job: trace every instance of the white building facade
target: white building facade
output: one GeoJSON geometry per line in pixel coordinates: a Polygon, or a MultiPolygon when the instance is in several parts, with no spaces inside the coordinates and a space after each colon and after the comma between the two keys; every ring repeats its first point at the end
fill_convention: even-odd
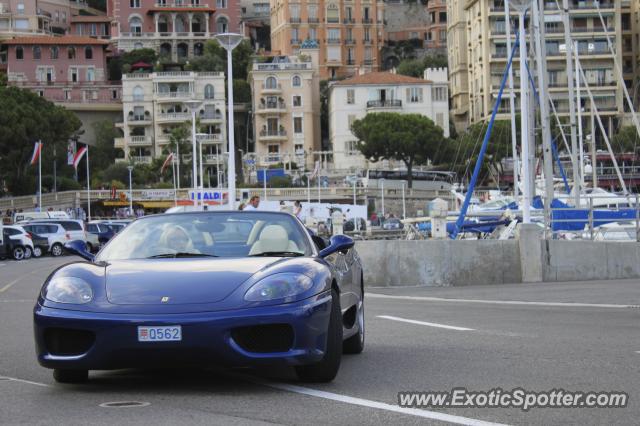
{"type": "Polygon", "coordinates": [[[361,169],[387,167],[386,162],[371,163],[360,154],[356,147],[356,138],[351,131],[351,126],[354,121],[362,118],[371,112],[391,112],[420,114],[426,116],[443,129],[445,137],[449,137],[448,93],[447,68],[425,70],[424,80],[388,72],[375,72],[361,75],[335,83],[330,87],[329,104],[329,124],[334,166],[335,170],[354,171],[361,169]]]}
{"type": "MultiPolygon", "coordinates": [[[[137,73],[123,75],[123,121],[115,125],[123,130],[123,136],[115,140],[115,148],[123,151],[119,157],[125,161],[133,160],[137,163],[151,163],[153,158],[162,157],[169,151],[175,151],[170,136],[174,128],[186,125],[189,130],[187,140],[191,141],[192,112],[184,103],[195,100],[201,102],[196,111],[198,140],[202,145],[204,167],[208,169],[203,174],[215,176],[218,168],[226,167],[227,155],[225,81],[224,72],[159,72],[157,73],[137,73]]],[[[181,153],[181,161],[191,161],[190,148],[188,153],[181,153]]]]}

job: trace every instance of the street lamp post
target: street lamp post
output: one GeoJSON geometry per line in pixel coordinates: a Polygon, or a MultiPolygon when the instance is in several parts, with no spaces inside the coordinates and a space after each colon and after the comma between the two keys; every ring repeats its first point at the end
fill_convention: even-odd
{"type": "Polygon", "coordinates": [[[132,191],[132,172],[134,168],[133,166],[128,166],[127,169],[129,173],[129,191],[130,209],[129,211],[131,215],[133,213],[132,204],[133,204],[132,201],[133,196],[132,191]]]}
{"type": "Polygon", "coordinates": [[[232,52],[234,48],[238,46],[243,39],[243,35],[234,33],[221,33],[215,35],[215,39],[219,42],[221,46],[227,50],[227,76],[228,98],[228,118],[227,122],[228,126],[229,162],[228,167],[228,187],[229,209],[234,211],[235,207],[236,191],[235,166],[235,148],[233,118],[233,79],[232,52]]]}
{"type": "Polygon", "coordinates": [[[184,103],[190,110],[192,114],[192,180],[193,196],[194,198],[193,203],[194,207],[198,207],[198,200],[196,195],[197,185],[197,161],[196,154],[197,150],[196,125],[196,112],[197,108],[201,105],[201,101],[193,99],[185,102],[184,103]]]}
{"type": "Polygon", "coordinates": [[[403,180],[402,183],[402,200],[403,212],[403,216],[402,214],[403,219],[406,219],[406,212],[405,193],[405,187],[406,181],[403,180]]]}
{"type": "Polygon", "coordinates": [[[196,136],[200,138],[199,143],[199,155],[198,159],[199,163],[199,182],[198,186],[199,190],[199,197],[200,201],[201,209],[204,210],[204,200],[203,196],[204,180],[203,165],[202,148],[203,138],[207,135],[201,133],[196,136]]]}
{"type": "Polygon", "coordinates": [[[379,181],[381,185],[381,201],[382,213],[383,219],[385,215],[384,198],[384,179],[380,179],[379,181]]]}

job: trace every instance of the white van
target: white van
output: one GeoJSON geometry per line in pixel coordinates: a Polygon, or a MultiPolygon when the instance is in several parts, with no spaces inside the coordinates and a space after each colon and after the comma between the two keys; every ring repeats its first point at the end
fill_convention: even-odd
{"type": "Polygon", "coordinates": [[[13,223],[16,223],[24,221],[29,221],[45,219],[70,219],[67,213],[63,211],[54,211],[38,212],[32,211],[34,212],[21,212],[13,214],[13,223]]]}

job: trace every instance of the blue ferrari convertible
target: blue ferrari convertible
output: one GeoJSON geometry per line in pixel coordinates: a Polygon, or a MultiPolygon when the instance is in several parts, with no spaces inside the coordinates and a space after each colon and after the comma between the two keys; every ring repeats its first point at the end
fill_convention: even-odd
{"type": "Polygon", "coordinates": [[[94,258],[79,240],[69,243],[67,249],[87,260],[68,264],[56,270],[46,279],[34,309],[34,326],[38,363],[52,370],[57,382],[81,382],[87,380],[89,370],[147,367],[173,368],[216,365],[251,366],[281,364],[293,366],[302,381],[331,381],[338,372],[342,353],[360,353],[364,346],[364,299],[362,266],[352,239],[338,234],[328,241],[314,235],[295,217],[286,213],[233,211],[167,214],[139,218],[112,239],[94,258]]]}

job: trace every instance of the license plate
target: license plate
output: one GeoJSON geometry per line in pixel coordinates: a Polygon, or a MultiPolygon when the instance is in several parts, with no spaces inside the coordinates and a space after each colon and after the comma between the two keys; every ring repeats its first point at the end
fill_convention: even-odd
{"type": "Polygon", "coordinates": [[[181,326],[158,326],[154,327],[138,326],[138,342],[143,342],[175,341],[181,341],[182,337],[181,332],[181,326]]]}

